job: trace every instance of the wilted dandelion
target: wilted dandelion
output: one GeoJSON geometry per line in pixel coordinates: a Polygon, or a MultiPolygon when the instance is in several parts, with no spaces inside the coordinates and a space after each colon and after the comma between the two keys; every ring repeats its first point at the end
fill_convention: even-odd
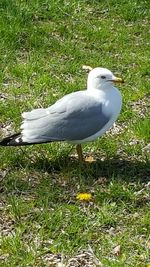
{"type": "Polygon", "coordinates": [[[78,193],[76,197],[77,200],[84,201],[89,201],[93,198],[92,197],[91,193],[78,193]]]}

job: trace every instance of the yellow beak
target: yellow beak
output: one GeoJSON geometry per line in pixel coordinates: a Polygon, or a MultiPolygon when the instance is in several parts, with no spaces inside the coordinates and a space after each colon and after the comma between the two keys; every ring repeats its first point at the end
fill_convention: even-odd
{"type": "Polygon", "coordinates": [[[122,78],[116,77],[113,79],[113,82],[117,82],[124,83],[124,80],[122,78]]]}

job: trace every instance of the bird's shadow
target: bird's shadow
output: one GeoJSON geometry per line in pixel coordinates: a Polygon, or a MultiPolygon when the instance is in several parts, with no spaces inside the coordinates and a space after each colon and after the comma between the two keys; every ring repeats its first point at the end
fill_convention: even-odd
{"type": "MultiPolygon", "coordinates": [[[[94,162],[85,162],[81,163],[77,158],[62,155],[54,160],[47,157],[42,157],[38,156],[32,161],[28,158],[18,156],[18,160],[16,157],[11,163],[10,168],[4,178],[0,188],[0,192],[4,193],[8,192],[19,195],[36,193],[41,188],[48,188],[51,195],[54,187],[62,192],[66,190],[74,194],[74,189],[79,187],[83,190],[92,190],[94,185],[104,184],[108,184],[115,180],[118,181],[125,182],[128,184],[133,183],[138,185],[141,183],[147,184],[150,177],[149,166],[148,162],[144,161],[127,159],[121,159],[118,155],[111,158],[106,158],[103,160],[98,159],[94,162]],[[17,177],[11,175],[12,170],[20,170],[17,177]]],[[[57,201],[66,201],[60,197],[57,201]]],[[[67,193],[68,196],[71,195],[67,193]]],[[[42,189],[42,191],[46,189],[42,189]]]]}
{"type": "Polygon", "coordinates": [[[56,160],[51,160],[47,158],[43,159],[44,158],[39,158],[28,166],[32,168],[39,172],[47,172],[48,174],[59,173],[66,171],[72,175],[79,173],[81,177],[88,179],[89,178],[93,180],[97,180],[101,177],[105,177],[109,180],[116,177],[116,178],[121,179],[125,181],[132,182],[136,181],[145,182],[149,181],[150,177],[150,167],[148,162],[143,162],[138,160],[124,159],[119,158],[121,157],[115,156],[112,158],[108,158],[104,160],[97,159],[96,161],[92,162],[79,162],[77,158],[69,158],[68,156],[64,157],[65,156],[57,158],[56,160]]]}

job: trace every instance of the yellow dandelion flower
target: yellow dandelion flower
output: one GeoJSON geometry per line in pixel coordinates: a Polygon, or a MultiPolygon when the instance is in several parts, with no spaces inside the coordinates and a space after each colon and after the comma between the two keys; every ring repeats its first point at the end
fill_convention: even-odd
{"type": "Polygon", "coordinates": [[[93,198],[92,197],[91,193],[78,193],[76,197],[77,200],[84,201],[89,201],[93,198]]]}
{"type": "Polygon", "coordinates": [[[150,263],[146,266],[149,267],[150,267],[150,263]]]}

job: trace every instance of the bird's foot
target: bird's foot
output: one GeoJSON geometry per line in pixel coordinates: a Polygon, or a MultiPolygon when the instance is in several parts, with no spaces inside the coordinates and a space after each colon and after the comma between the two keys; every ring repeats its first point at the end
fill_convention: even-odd
{"type": "Polygon", "coordinates": [[[86,156],[84,160],[85,162],[90,163],[96,162],[96,159],[92,156],[86,156]]]}

